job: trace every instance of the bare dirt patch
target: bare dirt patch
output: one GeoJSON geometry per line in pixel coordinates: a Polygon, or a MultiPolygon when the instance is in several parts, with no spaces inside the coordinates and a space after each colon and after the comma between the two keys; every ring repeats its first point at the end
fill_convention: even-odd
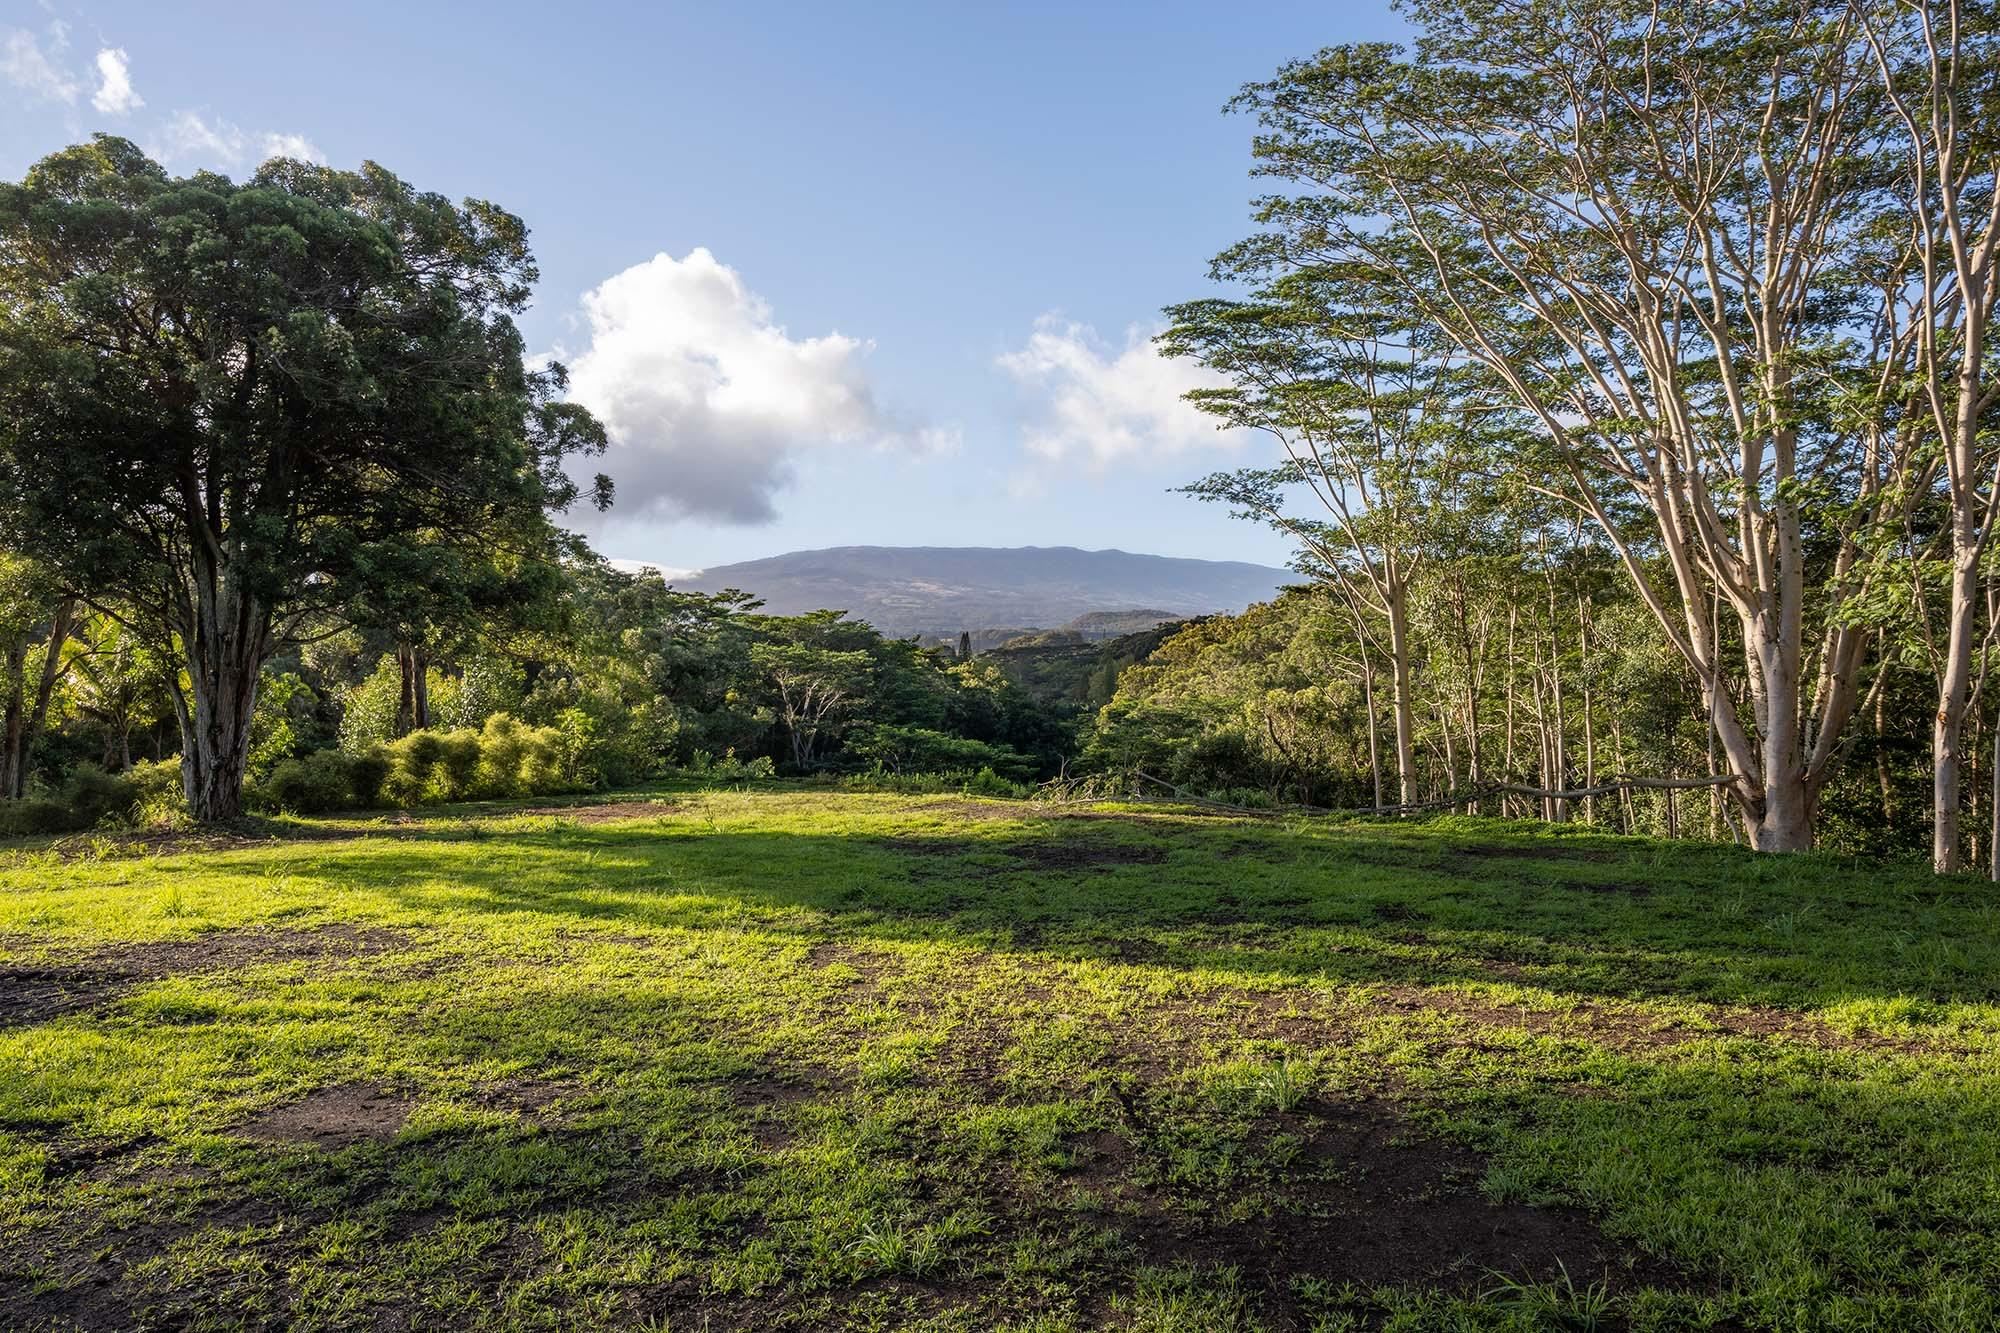
{"type": "Polygon", "coordinates": [[[1052,872],[1105,869],[1121,866],[1162,864],[1167,858],[1167,850],[1159,846],[1077,838],[1061,838],[1044,842],[997,843],[924,837],[891,837],[880,840],[881,846],[907,856],[928,859],[962,859],[978,856],[1003,856],[1016,863],[1015,867],[987,866],[972,868],[953,866],[952,874],[992,875],[1006,873],[1021,867],[1052,872]]]}
{"type": "Polygon", "coordinates": [[[342,960],[379,955],[406,946],[409,934],[396,929],[338,924],[312,930],[236,930],[212,932],[189,939],[146,942],[92,949],[72,964],[0,964],[0,1028],[40,1024],[68,1014],[100,1008],[138,985],[170,977],[281,962],[342,960]]]}
{"type": "Polygon", "coordinates": [[[473,1099],[482,1108],[507,1112],[544,1124],[561,1123],[559,1104],[579,1091],[579,1085],[563,1079],[551,1079],[528,1075],[520,1075],[485,1085],[474,1094],[473,1099]]]}
{"type": "Polygon", "coordinates": [[[883,953],[862,949],[838,941],[823,941],[813,945],[807,952],[806,959],[807,965],[816,970],[839,966],[853,969],[862,986],[872,986],[891,970],[893,965],[891,958],[883,953]]]}
{"type": "Polygon", "coordinates": [[[1057,871],[1109,868],[1120,866],[1162,864],[1167,858],[1166,850],[1162,847],[1107,842],[1060,841],[1049,843],[1026,844],[1008,849],[1011,855],[1035,869],[1057,871]]]}
{"type": "MultiPolygon", "coordinates": [[[[1614,1291],[1635,1286],[1684,1287],[1684,1275],[1621,1251],[1606,1240],[1594,1220],[1582,1209],[1493,1202],[1479,1188],[1486,1166],[1478,1153],[1416,1132],[1393,1102],[1364,1099],[1317,1103],[1278,1118],[1272,1129],[1303,1138],[1306,1150],[1284,1203],[1268,1217],[1225,1224],[1144,1203],[1119,1209],[1105,1219],[1146,1264],[1236,1265],[1279,1327],[1303,1327],[1308,1321],[1293,1288],[1300,1277],[1370,1286],[1424,1284],[1465,1293],[1490,1285],[1496,1273],[1519,1279],[1601,1281],[1614,1291]]],[[[1123,1146],[1103,1144],[1101,1135],[1083,1161],[1084,1178],[1101,1188],[1122,1172],[1123,1146]]]]}
{"type": "Polygon", "coordinates": [[[267,1142],[307,1143],[324,1148],[339,1148],[367,1141],[384,1141],[394,1138],[407,1123],[413,1103],[392,1091],[368,1084],[348,1084],[319,1089],[299,1101],[261,1112],[237,1126],[233,1132],[240,1137],[267,1142]]]}

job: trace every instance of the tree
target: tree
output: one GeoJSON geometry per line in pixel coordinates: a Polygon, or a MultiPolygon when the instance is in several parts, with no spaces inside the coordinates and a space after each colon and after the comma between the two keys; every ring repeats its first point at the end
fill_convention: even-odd
{"type": "MultiPolygon", "coordinates": [[[[210,172],[174,179],[127,141],[103,135],[38,162],[23,181],[0,190],[0,522],[65,582],[152,632],[185,666],[174,682],[188,805],[201,820],[238,813],[262,663],[302,624],[357,604],[389,554],[415,541],[475,544],[579,498],[563,461],[603,449],[604,431],[582,408],[560,401],[561,367],[528,368],[511,316],[525,306],[536,271],[521,221],[491,204],[420,193],[373,163],[354,173],[275,159],[241,185],[210,172]]],[[[594,498],[608,504],[609,482],[598,478],[594,498]]]]}
{"type": "Polygon", "coordinates": [[[1895,239],[1908,250],[1908,262],[1892,270],[1907,281],[1885,303],[1906,353],[1916,415],[1936,444],[1947,505],[1950,579],[1946,635],[1933,728],[1933,862],[1940,873],[1959,868],[1962,736],[1973,684],[1977,623],[1985,595],[1981,565],[2000,511],[2000,452],[1989,416],[2000,396],[1990,365],[2000,237],[2000,68],[1993,51],[1996,35],[1990,10],[1972,11],[1957,0],[1864,0],[1854,8],[1877,65],[1891,120],[1904,140],[1895,175],[1903,218],[1895,239]]]}
{"type": "MultiPolygon", "coordinates": [[[[1363,627],[1381,625],[1391,685],[1400,802],[1417,802],[1410,592],[1432,554],[1425,530],[1443,492],[1477,464],[1474,456],[1496,419],[1490,404],[1473,397],[1461,356],[1397,312],[1354,304],[1352,296],[1367,289],[1340,268],[1301,267],[1284,273],[1249,301],[1204,300],[1169,308],[1172,325],[1159,341],[1167,354],[1194,358],[1231,379],[1230,387],[1197,389],[1188,398],[1229,425],[1266,432],[1281,445],[1285,457],[1276,466],[1216,474],[1187,489],[1197,496],[1221,501],[1290,535],[1303,546],[1310,569],[1337,587],[1363,627]],[[1307,492],[1325,518],[1299,518],[1288,503],[1297,491],[1307,492]]],[[[1253,277],[1264,265],[1226,254],[1215,265],[1221,276],[1253,277]]]]}
{"type": "Polygon", "coordinates": [[[24,559],[0,552],[0,799],[18,799],[26,794],[34,746],[45,725],[56,687],[72,662],[64,650],[77,624],[78,601],[53,581],[48,570],[24,559]]]}
{"type": "Polygon", "coordinates": [[[823,733],[852,702],[865,676],[869,663],[866,652],[830,648],[811,643],[759,643],[752,648],[752,664],[769,679],[778,701],[778,712],[788,738],[793,764],[801,770],[811,767],[823,733]]]}
{"type": "Polygon", "coordinates": [[[1417,0],[1415,58],[1385,46],[1335,47],[1245,90],[1237,105],[1260,116],[1258,171],[1299,188],[1259,205],[1268,229],[1240,253],[1275,270],[1338,266],[1383,309],[1409,309],[1492,374],[1541,432],[1541,447],[1514,460],[1518,473],[1593,519],[1657,624],[1699,681],[1739,814],[1755,847],[1783,851],[1812,845],[1817,797],[1834,770],[1844,729],[1855,710],[1870,631],[1841,612],[1868,579],[1867,530],[1898,522],[1913,464],[1894,431],[1845,411],[1874,368],[1865,343],[1880,319],[1863,272],[1883,218],[1892,214],[1870,49],[1845,0],[1758,0],[1744,5],[1652,7],[1597,0],[1554,6],[1518,0],[1417,0]]]}

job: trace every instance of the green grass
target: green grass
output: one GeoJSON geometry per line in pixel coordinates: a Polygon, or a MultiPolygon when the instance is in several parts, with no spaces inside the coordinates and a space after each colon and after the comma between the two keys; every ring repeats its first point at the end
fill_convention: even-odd
{"type": "Polygon", "coordinates": [[[1780,859],[1472,820],[1400,824],[1252,821],[1150,806],[1046,810],[1028,804],[774,789],[667,793],[615,820],[460,809],[419,820],[296,821],[235,845],[0,850],[0,1327],[1085,1330],[1990,1329],[2000,1325],[2000,899],[1991,886],[1815,856],[1780,859]]]}

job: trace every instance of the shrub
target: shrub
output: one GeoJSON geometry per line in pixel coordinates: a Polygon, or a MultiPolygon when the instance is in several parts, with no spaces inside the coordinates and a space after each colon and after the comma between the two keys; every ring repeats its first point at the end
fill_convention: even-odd
{"type": "Polygon", "coordinates": [[[392,766],[384,745],[374,744],[359,753],[349,754],[349,780],[355,805],[362,808],[374,807],[382,802],[384,788],[392,766]]]}
{"type": "Polygon", "coordinates": [[[73,812],[61,800],[44,796],[5,801],[0,801],[0,836],[43,836],[75,831],[79,829],[73,812]]]}
{"type": "Polygon", "coordinates": [[[491,791],[478,791],[476,784],[480,769],[482,738],[478,732],[460,730],[438,734],[436,773],[441,798],[447,800],[479,796],[497,796],[514,794],[510,787],[491,791]]]}
{"type": "Polygon", "coordinates": [[[675,770],[679,775],[727,784],[774,778],[776,771],[774,761],[766,755],[747,761],[739,758],[732,747],[719,759],[706,750],[696,750],[687,764],[675,770]]]}
{"type": "Polygon", "coordinates": [[[327,750],[280,762],[254,791],[253,797],[260,806],[297,813],[321,813],[352,807],[356,802],[353,778],[355,759],[337,751],[327,750]]]}
{"type": "Polygon", "coordinates": [[[189,820],[183,775],[178,755],[157,761],[138,761],[123,776],[134,788],[136,795],[132,816],[134,822],[142,826],[177,825],[189,820]]]}
{"type": "Polygon", "coordinates": [[[577,774],[578,737],[557,728],[527,726],[506,714],[494,714],[480,730],[414,732],[385,746],[378,746],[351,761],[349,779],[358,803],[371,804],[378,800],[400,806],[449,801],[549,794],[590,785],[577,774]]]}
{"type": "Polygon", "coordinates": [[[107,820],[130,821],[139,795],[134,784],[125,778],[109,774],[95,765],[84,764],[76,766],[62,790],[61,801],[73,812],[78,828],[89,828],[107,820]]]}
{"type": "Polygon", "coordinates": [[[53,792],[43,791],[24,799],[0,802],[0,833],[9,836],[39,836],[87,830],[103,822],[129,822],[133,817],[140,789],[128,779],[106,773],[95,765],[81,764],[74,769],[61,789],[53,792]]]}
{"type": "Polygon", "coordinates": [[[882,792],[910,795],[946,794],[950,793],[1024,799],[1035,794],[1033,784],[1013,781],[986,767],[976,772],[895,773],[878,767],[861,773],[846,775],[838,780],[838,785],[848,790],[882,792]]]}
{"type": "Polygon", "coordinates": [[[894,773],[1000,773],[1014,779],[1025,779],[1033,773],[1036,761],[1008,747],[966,738],[926,728],[885,724],[859,727],[847,746],[849,752],[876,767],[894,773]]]}
{"type": "Polygon", "coordinates": [[[431,731],[416,731],[384,746],[388,769],[383,788],[383,796],[391,805],[406,806],[421,804],[429,800],[449,799],[437,780],[437,772],[443,752],[440,735],[431,731]]]}
{"type": "Polygon", "coordinates": [[[966,780],[962,789],[966,794],[1013,798],[1025,798],[1033,794],[1034,789],[1031,784],[1016,781],[1000,776],[990,767],[985,767],[966,780]]]}

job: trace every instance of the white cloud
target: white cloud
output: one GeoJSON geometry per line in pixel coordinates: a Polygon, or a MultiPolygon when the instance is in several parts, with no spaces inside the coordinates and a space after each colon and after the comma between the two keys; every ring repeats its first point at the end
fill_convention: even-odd
{"type": "Polygon", "coordinates": [[[638,574],[651,573],[670,583],[695,577],[703,571],[698,569],[670,566],[651,561],[621,558],[608,558],[607,563],[613,568],[626,574],[638,574]]]}
{"type": "Polygon", "coordinates": [[[324,153],[311,141],[304,136],[296,134],[266,133],[261,140],[261,153],[265,160],[275,157],[289,158],[316,164],[324,165],[327,159],[324,153]]]}
{"type": "MultiPolygon", "coordinates": [[[[55,101],[73,105],[81,91],[78,83],[63,71],[32,32],[18,29],[9,32],[0,47],[0,77],[34,101],[55,101]]],[[[60,22],[50,25],[51,47],[58,55],[67,44],[66,29],[60,22]]]]}
{"type": "Polygon", "coordinates": [[[1183,399],[1191,389],[1222,386],[1228,382],[1216,372],[1189,361],[1162,357],[1145,329],[1129,327],[1122,348],[1109,346],[1089,327],[1051,314],[1040,317],[1025,347],[998,357],[998,364],[1039,401],[1023,440],[1028,451],[1042,458],[1059,462],[1079,455],[1100,466],[1123,460],[1178,454],[1239,444],[1241,432],[1218,432],[1216,420],[1183,399]]]}
{"type": "Polygon", "coordinates": [[[267,132],[253,136],[226,119],[205,117],[196,111],[182,110],[169,119],[162,132],[163,138],[151,154],[165,162],[191,161],[230,168],[257,164],[274,157],[288,157],[321,164],[327,160],[321,150],[303,135],[267,132]],[[257,161],[250,161],[254,148],[257,161]]]}
{"type": "Polygon", "coordinates": [[[182,110],[169,119],[162,131],[164,138],[151,155],[166,161],[193,159],[234,166],[243,158],[247,141],[242,131],[232,123],[219,118],[211,120],[194,111],[182,110]]]}
{"type": "Polygon", "coordinates": [[[865,362],[873,344],[837,333],[794,339],[735,271],[699,247],[679,261],[664,253],[607,279],[582,299],[589,346],[571,362],[571,394],[603,420],[612,442],[603,467],[618,483],[616,517],[633,520],[649,514],[696,516],[738,523],[763,523],[776,517],[774,498],[791,482],[800,456],[830,448],[899,448],[924,452],[956,446],[956,433],[904,422],[879,404],[865,362]]]}
{"type": "Polygon", "coordinates": [[[104,48],[99,51],[96,57],[99,85],[92,98],[92,105],[100,112],[115,115],[124,115],[144,105],[144,100],[138,95],[131,82],[127,54],[123,48],[104,48]]]}

